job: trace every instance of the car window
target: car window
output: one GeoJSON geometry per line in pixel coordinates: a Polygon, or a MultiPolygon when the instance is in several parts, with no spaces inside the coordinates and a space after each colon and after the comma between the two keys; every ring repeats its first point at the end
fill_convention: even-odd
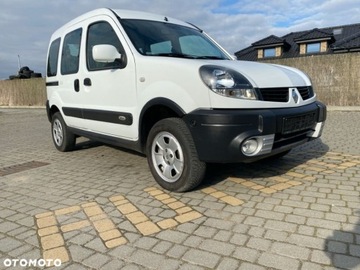
{"type": "Polygon", "coordinates": [[[170,41],[166,41],[162,42],[156,43],[150,45],[150,50],[152,54],[169,53],[171,53],[172,49],[172,46],[170,41]]]}
{"type": "Polygon", "coordinates": [[[90,25],[88,29],[87,38],[86,51],[87,67],[89,71],[104,69],[108,69],[123,68],[126,66],[126,58],[124,50],[118,37],[111,25],[108,22],[102,21],[90,25]],[[93,57],[92,53],[92,49],[95,45],[99,45],[101,44],[106,44],[114,46],[122,56],[121,59],[118,59],[113,62],[109,63],[96,62],[93,57]]]}
{"type": "Polygon", "coordinates": [[[82,32],[82,29],[77,29],[67,34],[64,39],[64,42],[62,50],[61,69],[61,74],[65,75],[68,74],[73,74],[78,72],[79,66],[80,45],[82,32]]]}
{"type": "Polygon", "coordinates": [[[174,57],[191,58],[195,59],[199,58],[220,59],[229,59],[227,55],[210,39],[198,29],[170,23],[164,22],[142,20],[130,19],[120,19],[121,23],[136,49],[140,54],[148,56],[159,56],[174,57]]]}
{"type": "Polygon", "coordinates": [[[49,77],[56,76],[57,74],[57,70],[58,60],[60,45],[60,38],[58,38],[51,43],[49,51],[48,59],[47,72],[47,76],[49,77]]]}
{"type": "Polygon", "coordinates": [[[184,54],[192,55],[197,56],[209,56],[222,57],[222,56],[219,52],[219,50],[206,40],[200,37],[201,36],[192,35],[188,35],[179,38],[180,46],[184,54]]]}

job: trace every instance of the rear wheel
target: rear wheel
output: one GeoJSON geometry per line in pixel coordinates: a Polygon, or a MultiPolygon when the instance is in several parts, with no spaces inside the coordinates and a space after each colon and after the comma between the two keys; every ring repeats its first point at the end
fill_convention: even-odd
{"type": "Polygon", "coordinates": [[[52,138],[55,146],[59,151],[64,152],[73,150],[75,146],[76,137],[73,133],[69,131],[60,113],[61,112],[57,112],[53,115],[52,120],[51,128],[52,134],[52,138]]]}
{"type": "Polygon", "coordinates": [[[168,118],[159,121],[151,129],[148,137],[146,147],[147,157],[150,169],[157,183],[167,190],[179,192],[184,192],[192,189],[200,184],[204,176],[206,168],[206,164],[198,159],[198,157],[194,142],[190,132],[183,120],[178,118],[168,118]]]}

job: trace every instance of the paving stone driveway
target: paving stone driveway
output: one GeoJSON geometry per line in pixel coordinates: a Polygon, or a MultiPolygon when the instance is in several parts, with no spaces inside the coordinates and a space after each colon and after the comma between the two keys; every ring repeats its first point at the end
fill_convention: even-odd
{"type": "Polygon", "coordinates": [[[0,109],[0,268],[18,269],[41,268],[44,263],[54,265],[47,268],[62,269],[282,269],[360,269],[360,142],[358,132],[360,128],[360,112],[348,112],[330,111],[323,138],[296,149],[282,159],[263,161],[251,164],[210,165],[205,183],[195,191],[182,194],[170,193],[157,186],[148,169],[145,157],[134,153],[84,140],[79,140],[78,150],[67,153],[60,153],[53,147],[50,135],[50,125],[43,109],[0,109]]]}

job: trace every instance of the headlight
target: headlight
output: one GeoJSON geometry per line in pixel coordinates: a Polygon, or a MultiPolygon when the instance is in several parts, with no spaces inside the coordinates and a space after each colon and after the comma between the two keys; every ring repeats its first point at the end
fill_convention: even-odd
{"type": "Polygon", "coordinates": [[[237,72],[233,70],[218,66],[212,66],[202,66],[200,69],[200,75],[203,81],[211,90],[220,95],[228,97],[243,99],[247,99],[256,100],[257,98],[256,92],[251,84],[244,76],[237,72]]]}

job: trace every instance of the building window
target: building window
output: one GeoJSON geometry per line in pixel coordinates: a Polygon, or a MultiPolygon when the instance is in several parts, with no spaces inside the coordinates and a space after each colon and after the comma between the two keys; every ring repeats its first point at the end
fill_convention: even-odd
{"type": "Polygon", "coordinates": [[[306,53],[316,53],[320,52],[321,46],[320,42],[316,43],[311,43],[306,45],[306,53]]]}
{"type": "Polygon", "coordinates": [[[268,49],[264,49],[264,57],[274,57],[276,56],[276,52],[275,48],[266,48],[268,49]]]}

